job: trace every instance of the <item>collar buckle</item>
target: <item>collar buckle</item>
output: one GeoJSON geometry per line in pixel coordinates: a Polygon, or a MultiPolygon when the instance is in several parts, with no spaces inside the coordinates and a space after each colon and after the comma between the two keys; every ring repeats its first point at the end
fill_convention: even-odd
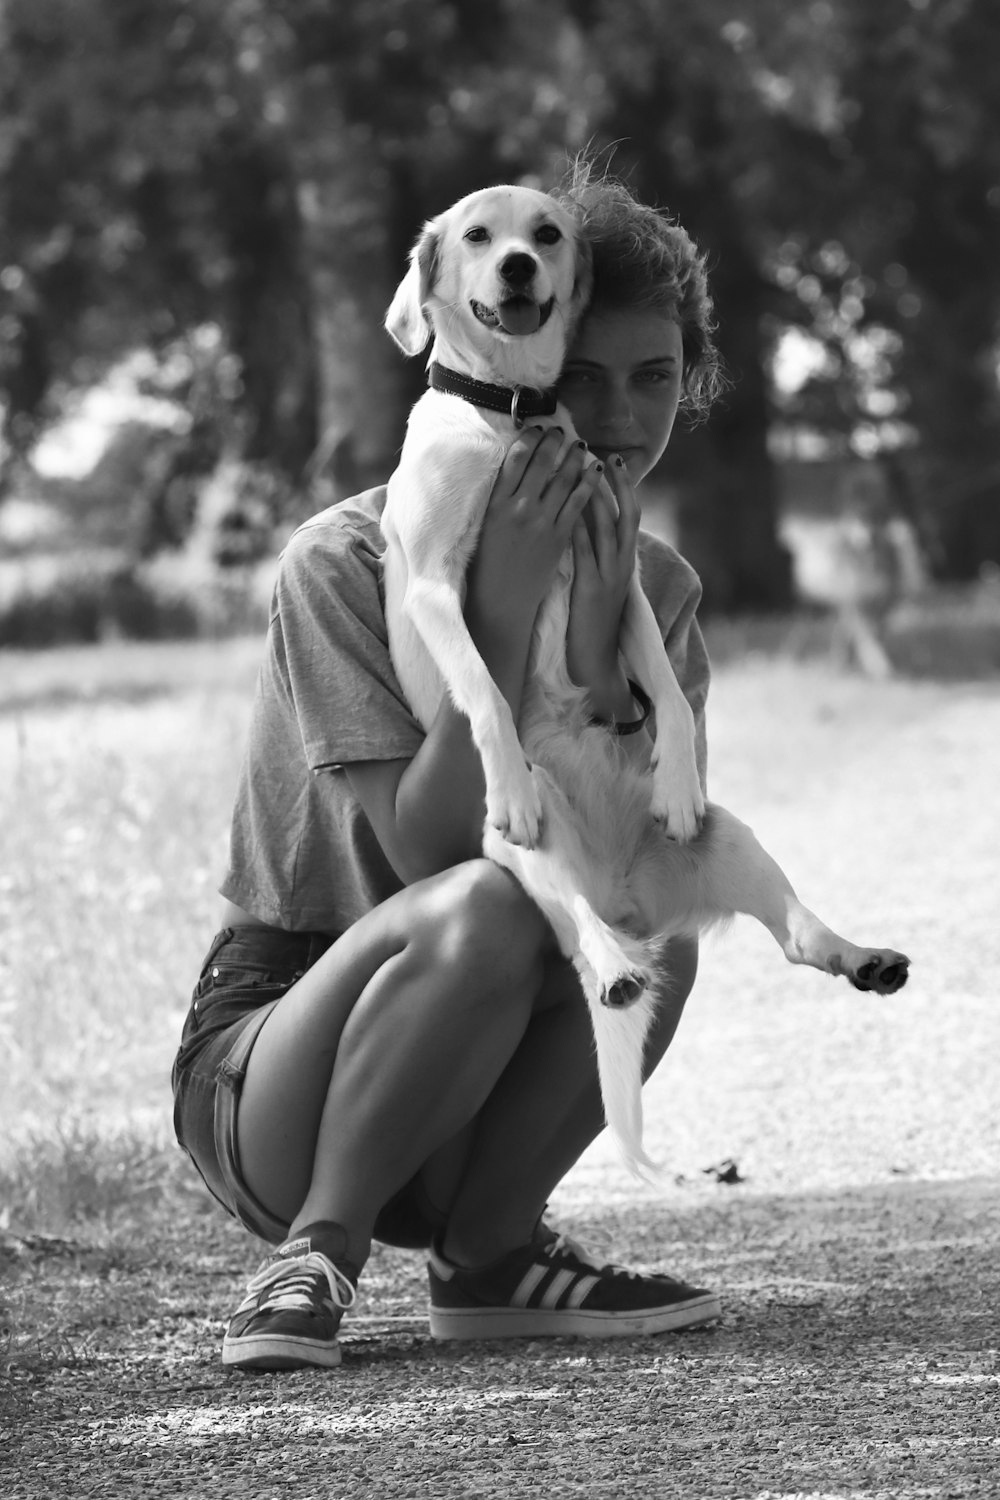
{"type": "Polygon", "coordinates": [[[429,366],[428,379],[432,389],[460,397],[475,406],[510,416],[515,428],[520,429],[528,418],[550,416],[557,412],[558,400],[554,389],[540,389],[530,386],[500,386],[478,381],[463,373],[449,369],[435,361],[429,366]]]}
{"type": "Polygon", "coordinates": [[[538,394],[532,388],[518,385],[513,388],[510,410],[510,415],[516,429],[521,429],[526,419],[520,409],[522,400],[538,394]]]}

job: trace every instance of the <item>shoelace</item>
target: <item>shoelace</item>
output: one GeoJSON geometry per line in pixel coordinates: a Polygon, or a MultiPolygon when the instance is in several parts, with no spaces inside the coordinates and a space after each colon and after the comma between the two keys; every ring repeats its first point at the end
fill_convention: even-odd
{"type": "Polygon", "coordinates": [[[331,1303],[343,1311],[350,1309],[356,1300],[356,1290],[350,1280],[328,1258],[315,1250],[305,1255],[287,1260],[275,1260],[264,1264],[249,1281],[243,1306],[256,1301],[259,1311],[273,1311],[293,1309],[308,1309],[312,1304],[312,1290],[317,1279],[325,1280],[331,1303]],[[265,1297],[268,1288],[273,1289],[265,1297]]]}
{"type": "Polygon", "coordinates": [[[641,1279],[640,1273],[613,1263],[596,1264],[590,1253],[570,1236],[562,1232],[558,1232],[555,1239],[544,1247],[544,1252],[552,1258],[562,1252],[569,1252],[585,1265],[593,1269],[603,1276],[623,1276],[633,1279],[641,1279]]]}
{"type": "MultiPolygon", "coordinates": [[[[568,1251],[584,1264],[605,1278],[618,1276],[636,1280],[644,1280],[642,1273],[612,1262],[608,1262],[598,1265],[588,1250],[570,1236],[562,1232],[556,1232],[556,1238],[544,1247],[544,1253],[550,1256],[555,1256],[561,1251],[568,1251]]],[[[678,1279],[661,1272],[655,1272],[656,1281],[679,1285],[678,1279]]],[[[609,1237],[599,1229],[592,1231],[597,1239],[604,1238],[606,1247],[609,1237]]]]}

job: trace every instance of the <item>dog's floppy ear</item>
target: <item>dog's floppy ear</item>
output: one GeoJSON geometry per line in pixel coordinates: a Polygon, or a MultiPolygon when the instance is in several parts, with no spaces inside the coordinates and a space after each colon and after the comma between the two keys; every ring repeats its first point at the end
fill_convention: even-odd
{"type": "Polygon", "coordinates": [[[438,249],[438,233],[434,222],[428,222],[410,253],[409,269],[396,291],[385,318],[385,327],[400,348],[408,355],[416,355],[424,349],[431,335],[431,325],[423,310],[433,286],[437,271],[438,249]]]}

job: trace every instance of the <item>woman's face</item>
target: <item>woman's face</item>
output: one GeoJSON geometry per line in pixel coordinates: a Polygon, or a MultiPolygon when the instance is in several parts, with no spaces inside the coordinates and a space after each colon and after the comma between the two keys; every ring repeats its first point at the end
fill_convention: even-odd
{"type": "Polygon", "coordinates": [[[570,412],[579,435],[595,455],[606,462],[609,453],[621,453],[634,484],[647,475],[666,449],[677,411],[682,385],[682,341],[680,327],[668,311],[660,309],[599,307],[587,313],[568,356],[558,384],[558,395],[570,412]]]}

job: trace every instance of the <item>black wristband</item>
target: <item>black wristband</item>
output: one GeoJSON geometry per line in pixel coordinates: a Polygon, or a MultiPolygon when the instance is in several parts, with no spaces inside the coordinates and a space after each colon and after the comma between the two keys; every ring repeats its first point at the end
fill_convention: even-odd
{"type": "Polygon", "coordinates": [[[632,680],[628,679],[628,684],[632,697],[642,710],[641,718],[623,723],[614,719],[609,723],[598,719],[593,720],[594,724],[599,724],[608,729],[617,736],[631,735],[642,730],[649,718],[652,706],[650,698],[640,686],[632,680]]]}

